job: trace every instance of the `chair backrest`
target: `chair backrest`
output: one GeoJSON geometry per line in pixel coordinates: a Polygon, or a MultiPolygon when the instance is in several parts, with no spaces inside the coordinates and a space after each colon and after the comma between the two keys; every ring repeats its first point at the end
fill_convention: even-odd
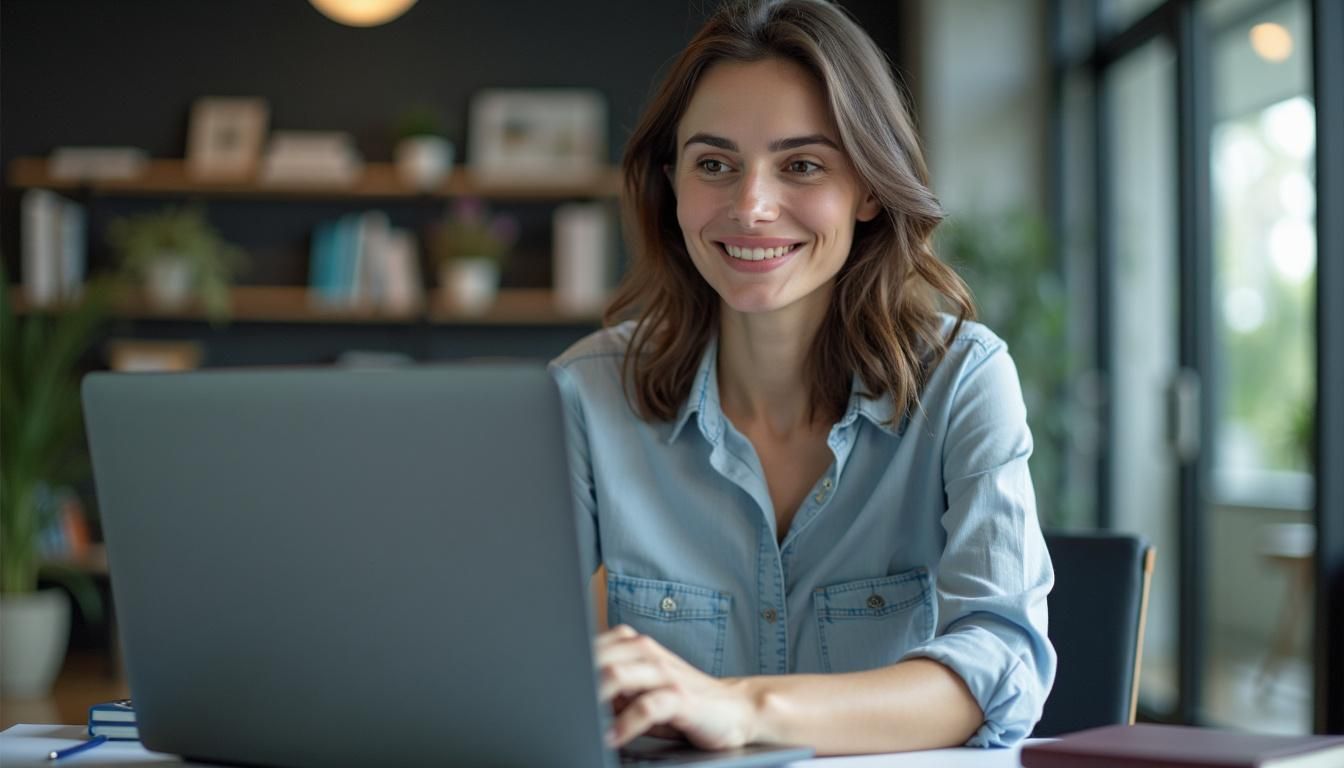
{"type": "Polygon", "coordinates": [[[1138,692],[1139,668],[1149,587],[1156,552],[1141,536],[1108,532],[1046,532],[1045,539],[1054,566],[1055,584],[1049,598],[1049,637],[1059,657],[1056,680],[1032,735],[1045,738],[1101,725],[1133,723],[1138,692]]]}

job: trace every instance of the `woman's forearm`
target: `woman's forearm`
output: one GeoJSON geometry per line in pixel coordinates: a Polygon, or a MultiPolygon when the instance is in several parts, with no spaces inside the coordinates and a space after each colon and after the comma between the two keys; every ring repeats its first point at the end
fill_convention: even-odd
{"type": "Polygon", "coordinates": [[[754,741],[809,745],[823,755],[887,752],[958,746],[966,742],[983,722],[983,712],[960,677],[942,664],[928,659],[913,659],[888,667],[857,673],[822,675],[791,675],[738,678],[752,705],[754,741]]]}

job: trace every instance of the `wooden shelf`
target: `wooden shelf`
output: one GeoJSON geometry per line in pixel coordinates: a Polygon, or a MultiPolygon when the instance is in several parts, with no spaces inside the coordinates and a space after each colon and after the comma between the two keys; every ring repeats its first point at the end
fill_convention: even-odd
{"type": "MultiPolygon", "coordinates": [[[[477,314],[466,313],[436,300],[430,307],[396,312],[375,307],[324,307],[305,286],[240,286],[232,289],[229,322],[363,324],[429,323],[447,325],[514,326],[537,325],[598,325],[601,312],[567,312],[556,306],[552,292],[544,289],[506,289],[500,291],[494,304],[485,312],[477,314]]],[[[122,319],[206,321],[210,319],[199,305],[168,308],[156,306],[138,295],[129,295],[117,302],[114,315],[122,319]]],[[[27,314],[36,311],[23,295],[21,287],[10,290],[12,303],[16,313],[27,314]]],[[[62,306],[43,307],[40,311],[61,311],[62,306]]]]}
{"type": "Polygon", "coordinates": [[[8,183],[15,188],[43,188],[57,191],[134,196],[197,196],[286,199],[442,199],[467,196],[506,200],[559,200],[579,198],[616,198],[621,186],[619,169],[604,167],[592,178],[564,184],[512,184],[490,183],[474,177],[469,169],[458,166],[441,186],[429,191],[419,190],[402,183],[392,163],[366,163],[362,175],[350,184],[300,183],[271,183],[253,179],[227,180],[205,180],[191,177],[184,161],[176,159],[152,159],[139,177],[122,180],[83,180],[52,177],[46,157],[15,158],[9,166],[8,183]]]}

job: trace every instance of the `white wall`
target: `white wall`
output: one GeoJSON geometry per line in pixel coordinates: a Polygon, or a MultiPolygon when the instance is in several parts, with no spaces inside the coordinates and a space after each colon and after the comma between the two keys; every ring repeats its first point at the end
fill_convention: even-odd
{"type": "Polygon", "coordinates": [[[1049,102],[1048,48],[1045,38],[1044,2],[1035,0],[925,0],[917,10],[916,67],[919,121],[936,193],[949,213],[1021,211],[1044,212],[1046,168],[1045,133],[1049,102]]]}

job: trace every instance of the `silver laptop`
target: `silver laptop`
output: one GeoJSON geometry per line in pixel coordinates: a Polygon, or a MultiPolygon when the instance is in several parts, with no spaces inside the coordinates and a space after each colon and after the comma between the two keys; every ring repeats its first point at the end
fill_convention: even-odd
{"type": "Polygon", "coordinates": [[[597,703],[587,578],[580,570],[558,392],[542,366],[494,364],[372,370],[233,371],[180,374],[91,374],[83,384],[86,418],[121,638],[141,739],[146,748],[208,761],[278,766],[413,765],[608,766],[631,761],[736,766],[771,765],[807,758],[809,749],[760,748],[714,754],[644,740],[631,755],[618,756],[601,741],[608,716],[597,703]]]}

